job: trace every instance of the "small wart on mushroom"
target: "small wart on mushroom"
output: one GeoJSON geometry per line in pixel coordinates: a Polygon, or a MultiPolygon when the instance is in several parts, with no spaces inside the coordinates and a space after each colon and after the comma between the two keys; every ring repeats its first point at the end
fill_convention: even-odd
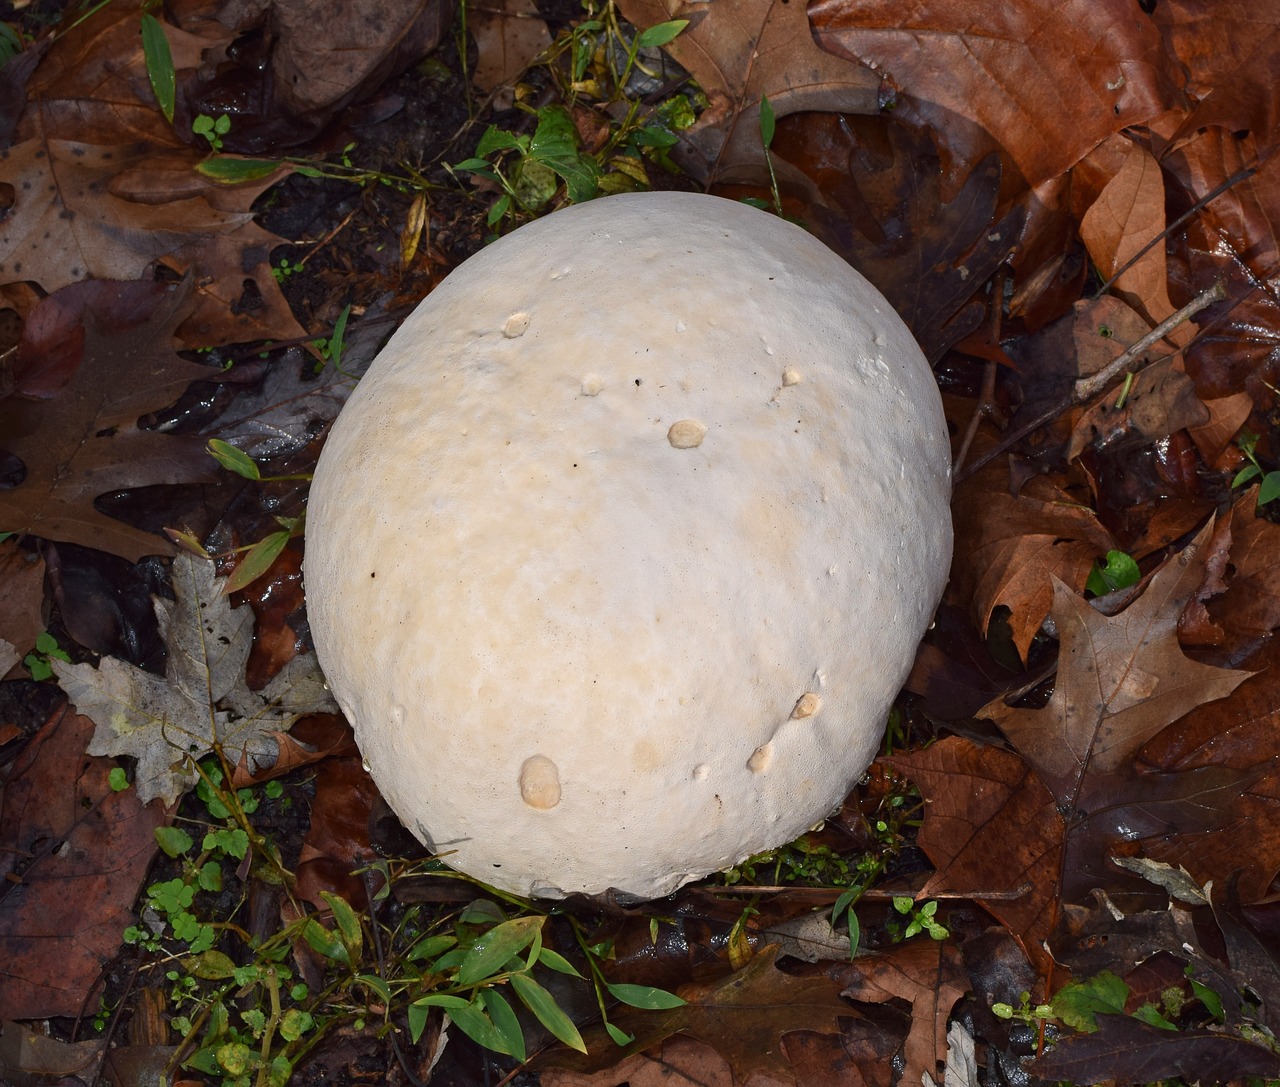
{"type": "Polygon", "coordinates": [[[707,426],[696,419],[683,419],[672,424],[668,432],[668,440],[671,446],[677,449],[688,449],[700,446],[707,432],[707,426]]]}
{"type": "Polygon", "coordinates": [[[821,699],[819,695],[813,692],[806,692],[796,703],[791,715],[792,719],[803,719],[814,715],[821,706],[821,699]]]}
{"type": "Polygon", "coordinates": [[[518,338],[524,334],[530,322],[530,314],[526,312],[518,312],[511,315],[505,323],[502,330],[504,337],[511,339],[518,338]]]}
{"type": "Polygon", "coordinates": [[[556,764],[544,755],[534,755],[525,760],[520,770],[519,783],[522,800],[531,807],[541,810],[550,810],[559,804],[561,797],[561,788],[556,764]]]}

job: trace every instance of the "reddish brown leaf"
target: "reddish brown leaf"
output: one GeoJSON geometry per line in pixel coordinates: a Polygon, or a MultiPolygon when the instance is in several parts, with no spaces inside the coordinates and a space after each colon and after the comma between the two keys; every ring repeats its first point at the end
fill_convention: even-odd
{"type": "Polygon", "coordinates": [[[1252,488],[1236,502],[1231,515],[1231,568],[1225,592],[1210,602],[1208,606],[1211,617],[1222,626],[1236,644],[1247,644],[1269,634],[1280,625],[1280,526],[1257,515],[1257,492],[1252,488]]]}
{"type": "Polygon", "coordinates": [[[161,805],[140,806],[133,788],[114,793],[106,780],[116,761],[83,754],[95,727],[92,722],[65,709],[50,719],[30,741],[10,771],[0,808],[0,838],[11,846],[0,855],[0,868],[7,878],[0,904],[0,1020],[80,1015],[106,961],[118,950],[124,928],[130,923],[134,901],[156,848],[153,830],[167,819],[161,805]]]}
{"type": "Polygon", "coordinates": [[[1156,5],[1152,13],[1171,50],[1186,67],[1188,75],[1187,90],[1197,103],[1181,126],[1180,133],[1192,133],[1210,125],[1232,132],[1248,130],[1259,140],[1262,153],[1273,149],[1280,130],[1280,87],[1273,75],[1280,69],[1280,16],[1271,0],[1235,0],[1231,2],[1206,4],[1203,0],[1169,0],[1156,5]]]}
{"type": "Polygon", "coordinates": [[[1008,606],[1014,643],[1023,658],[1052,606],[1055,578],[1082,589],[1094,561],[1102,558],[1116,545],[1095,514],[1045,478],[1034,478],[1017,497],[1007,492],[1007,472],[997,465],[959,485],[954,502],[956,543],[948,600],[967,610],[983,631],[997,606],[1008,606]]]}
{"type": "Polygon", "coordinates": [[[628,20],[642,29],[676,18],[690,19],[690,26],[666,48],[673,58],[691,73],[711,102],[687,135],[686,167],[702,182],[767,181],[759,123],[759,100],[766,95],[777,118],[804,110],[837,110],[850,113],[876,113],[880,79],[869,69],[823,52],[814,42],[803,4],[779,0],[720,0],[713,8],[680,0],[622,0],[619,8],[628,20]]]}
{"type": "Polygon", "coordinates": [[[468,14],[468,26],[476,40],[477,60],[472,79],[477,87],[487,92],[505,84],[513,83],[529,65],[536,55],[551,44],[551,37],[546,24],[532,0],[496,0],[496,2],[468,14]]]}
{"type": "MultiPolygon", "coordinates": [[[[359,908],[365,903],[367,897],[362,877],[352,873],[373,860],[369,829],[370,812],[378,795],[377,788],[357,757],[330,758],[320,764],[315,772],[316,794],[312,807],[312,818],[297,865],[296,895],[323,911],[329,908],[320,892],[331,890],[359,908]]],[[[371,886],[374,893],[381,886],[381,877],[375,877],[371,886]]]]}
{"type": "Polygon", "coordinates": [[[973,744],[957,737],[949,737],[921,750],[882,760],[917,783],[927,802],[926,817],[918,838],[921,846],[938,870],[918,894],[968,897],[980,903],[1015,935],[1029,959],[1043,971],[1050,965],[1042,944],[1053,929],[1066,826],[1051,794],[1021,759],[1011,752],[973,744]]]}
{"type": "Polygon", "coordinates": [[[908,97],[904,116],[931,125],[951,150],[947,190],[952,192],[976,162],[997,146],[1009,154],[1031,187],[1058,177],[1111,134],[1153,118],[1178,103],[1174,67],[1162,50],[1157,29],[1137,6],[1074,1],[1037,0],[995,7],[980,0],[931,4],[921,0],[906,6],[891,0],[852,3],[847,0],[815,0],[809,6],[818,42],[841,55],[857,58],[886,73],[908,97]]]}
{"type": "MultiPolygon", "coordinates": [[[[203,439],[138,430],[136,420],[146,411],[169,405],[189,382],[210,376],[210,370],[179,358],[172,349],[173,330],[185,316],[183,288],[140,282],[104,284],[69,289],[93,295],[87,304],[67,309],[67,322],[34,323],[48,334],[61,329],[71,336],[82,326],[85,348],[73,381],[51,400],[25,400],[14,396],[0,401],[0,443],[25,464],[25,479],[15,487],[0,491],[0,521],[8,529],[101,549],[135,561],[146,554],[172,554],[172,545],[164,538],[134,528],[99,512],[92,503],[102,493],[155,484],[213,480],[217,467],[205,452],[203,439]]],[[[63,296],[55,295],[41,305],[59,305],[63,296]]]]}
{"type": "MultiPolygon", "coordinates": [[[[912,1009],[912,1025],[903,1049],[904,1067],[902,1083],[923,1082],[925,1076],[937,1078],[937,1066],[946,1062],[948,1020],[953,1007],[970,989],[959,950],[954,946],[930,940],[917,939],[880,952],[858,957],[854,963],[840,966],[838,975],[847,985],[842,995],[852,1000],[878,1003],[898,999],[908,1002],[912,1009]]],[[[834,970],[829,970],[830,976],[838,976],[834,970]]]]}
{"type": "MultiPolygon", "coordinates": [[[[0,595],[0,638],[12,645],[19,654],[24,654],[33,648],[36,638],[46,628],[43,615],[45,563],[38,553],[19,546],[18,539],[10,539],[0,543],[0,586],[4,587],[0,595]]],[[[6,669],[0,669],[1,679],[6,669]]]]}
{"type": "Polygon", "coordinates": [[[611,1016],[611,1021],[637,1038],[626,1050],[618,1051],[602,1028],[584,1034],[589,1054],[558,1050],[539,1063],[541,1068],[554,1067],[582,1073],[596,1072],[633,1054],[647,1051],[679,1032],[707,1044],[728,1063],[735,1084],[749,1084],[753,1077],[766,1076],[766,1082],[793,1084],[794,1079],[780,1039],[794,1029],[838,1034],[840,1017],[856,1017],[856,1010],[839,998],[839,984],[825,977],[797,978],[776,969],[777,946],[770,946],[757,953],[740,971],[714,981],[691,983],[676,990],[688,1003],[666,1011],[643,1011],[624,1007],[611,1016]]]}
{"type": "MultiPolygon", "coordinates": [[[[1138,259],[1114,283],[1114,292],[1140,312],[1154,326],[1175,311],[1168,296],[1164,245],[1151,246],[1139,259],[1138,253],[1165,230],[1165,187],[1159,164],[1148,151],[1132,143],[1122,166],[1083,217],[1080,224],[1081,237],[1102,276],[1109,279],[1133,259],[1138,259]]],[[[1189,339],[1191,329],[1185,324],[1172,334],[1180,344],[1189,339]]]]}
{"type": "Polygon", "coordinates": [[[1088,808],[1096,795],[1095,784],[1129,765],[1140,747],[1160,730],[1200,704],[1227,696],[1249,673],[1213,668],[1185,657],[1177,641],[1177,625],[1184,606],[1200,585],[1203,569],[1199,551],[1208,538],[1207,531],[1196,542],[1166,562],[1152,578],[1142,595],[1115,618],[1104,616],[1060,582],[1055,582],[1053,616],[1060,640],[1059,679],[1049,704],[1042,710],[1012,708],[996,701],[982,714],[996,723],[1060,801],[1088,808]]]}
{"type": "Polygon", "coordinates": [[[1036,1076],[1079,1084],[1111,1082],[1150,1083],[1176,1076],[1190,1082],[1239,1082],[1250,1076],[1274,1076],[1280,1072],[1280,1059],[1271,1049],[1236,1036],[1208,1030],[1167,1031],[1123,1015],[1099,1015],[1096,1033],[1078,1034],[1059,1042],[1028,1066],[1036,1076]]]}

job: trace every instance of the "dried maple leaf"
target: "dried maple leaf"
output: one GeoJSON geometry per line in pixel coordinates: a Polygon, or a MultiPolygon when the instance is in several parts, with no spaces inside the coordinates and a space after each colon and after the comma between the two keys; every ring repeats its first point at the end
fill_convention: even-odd
{"type": "Polygon", "coordinates": [[[1032,187],[1060,176],[1109,135],[1155,117],[1179,103],[1176,66],[1162,49],[1158,29],[1138,7],[1115,4],[1099,5],[1088,0],[1029,0],[995,7],[977,0],[903,4],[892,0],[815,0],[808,5],[816,39],[823,47],[883,70],[906,95],[903,116],[930,125],[951,151],[946,188],[950,192],[994,146],[1006,151],[1032,187]]]}
{"type": "Polygon", "coordinates": [[[997,700],[981,714],[995,722],[1058,800],[1072,810],[1089,807],[1097,795],[1096,782],[1129,766],[1135,754],[1149,738],[1200,704],[1225,697],[1250,675],[1246,672],[1217,668],[1188,659],[1178,645],[1177,626],[1184,606],[1200,585],[1203,569],[1195,560],[1208,535],[1202,533],[1197,541],[1165,562],[1154,575],[1140,597],[1117,616],[1106,617],[1060,582],[1055,582],[1053,616],[1060,641],[1058,683],[1045,709],[1013,708],[997,700]]]}
{"type": "Polygon", "coordinates": [[[1118,878],[1106,861],[1116,843],[1184,832],[1204,833],[1230,822],[1234,797],[1259,779],[1258,771],[1214,764],[1178,773],[1139,773],[1134,758],[1149,738],[1199,704],[1231,693],[1249,674],[1207,666],[1186,658],[1177,643],[1177,619],[1203,578],[1195,544],[1165,562],[1138,599],[1116,617],[1105,617],[1057,582],[1052,616],[1060,638],[1058,683],[1048,705],[1041,711],[992,703],[983,714],[997,723],[1018,750],[1014,753],[950,738],[921,751],[885,760],[917,781],[928,802],[919,842],[938,869],[919,894],[967,895],[982,904],[1018,937],[1030,959],[1046,969],[1049,964],[1043,944],[1054,926],[1058,907],[1118,878]]]}
{"type": "Polygon", "coordinates": [[[171,803],[194,783],[191,762],[218,747],[234,766],[243,756],[248,764],[267,764],[278,755],[274,734],[286,730],[301,715],[335,710],[313,656],[295,656],[263,690],[254,692],[244,684],[244,670],[253,638],[253,616],[250,608],[233,609],[221,589],[226,580],[215,578],[213,564],[182,553],[173,563],[174,601],[154,600],[159,624],[169,650],[166,676],[159,677],[113,658],[104,658],[98,666],[53,662],[59,682],[80,711],[98,724],[89,753],[133,756],[138,761],[135,776],[138,795],[145,803],[158,796],[171,803]]]}
{"type": "Polygon", "coordinates": [[[9,770],[0,811],[0,838],[9,846],[0,857],[0,894],[0,1020],[79,1015],[105,964],[118,948],[140,886],[156,849],[153,829],[166,820],[160,805],[144,807],[136,790],[113,791],[107,779],[114,762],[83,755],[93,727],[92,722],[63,708],[41,727],[9,770]]]}
{"type": "Polygon", "coordinates": [[[150,485],[210,481],[217,475],[201,439],[140,430],[135,423],[141,414],[170,405],[191,381],[211,377],[210,369],[182,360],[172,349],[172,332],[185,315],[185,288],[143,282],[86,284],[49,297],[37,308],[29,325],[42,329],[47,350],[58,350],[58,339],[73,342],[82,337],[83,349],[70,382],[49,399],[24,399],[19,393],[0,401],[0,446],[23,461],[26,475],[18,485],[0,492],[0,528],[106,550],[135,562],[147,554],[169,554],[173,550],[168,541],[103,514],[94,507],[94,499],[105,493],[150,485]],[[65,319],[43,320],[45,308],[63,312],[65,319]]]}
{"type": "Polygon", "coordinates": [[[643,28],[674,19],[689,19],[689,27],[665,48],[673,58],[691,73],[711,103],[694,126],[684,134],[685,168],[702,182],[757,181],[767,176],[759,121],[761,96],[767,96],[777,118],[803,110],[825,110],[874,114],[878,108],[879,77],[861,65],[825,53],[814,43],[804,5],[783,0],[719,0],[712,6],[692,0],[621,0],[620,10],[631,23],[643,28]]]}

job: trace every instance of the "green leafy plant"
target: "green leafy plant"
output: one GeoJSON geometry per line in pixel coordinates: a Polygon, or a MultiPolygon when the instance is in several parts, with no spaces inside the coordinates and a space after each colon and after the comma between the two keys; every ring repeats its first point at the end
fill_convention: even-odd
{"type": "Polygon", "coordinates": [[[230,131],[231,123],[229,116],[225,113],[215,118],[205,114],[198,115],[192,123],[192,130],[196,135],[201,136],[207,141],[213,151],[221,151],[223,144],[223,137],[230,131]]]}
{"type": "Polygon", "coordinates": [[[649,166],[676,171],[668,152],[679,140],[679,133],[697,118],[693,100],[686,94],[670,94],[651,104],[632,90],[636,75],[650,76],[643,57],[675,39],[687,25],[687,20],[673,20],[635,32],[621,21],[612,0],[600,7],[587,0],[587,18],[561,33],[544,54],[538,69],[557,99],[534,108],[518,100],[516,105],[536,120],[532,134],[490,126],[481,138],[472,157],[451,168],[486,180],[501,193],[488,213],[489,226],[545,210],[562,190],[566,201],[573,204],[607,193],[650,188],[649,166]],[[584,108],[597,132],[590,150],[584,148],[572,110],[584,108]]]}
{"type": "Polygon", "coordinates": [[[909,896],[895,896],[892,900],[893,909],[907,921],[904,928],[900,922],[891,919],[886,926],[896,941],[909,939],[921,932],[925,932],[933,939],[939,941],[946,939],[950,935],[950,931],[936,919],[938,904],[936,900],[929,900],[919,905],[909,896]]]}
{"type": "Polygon", "coordinates": [[[1231,483],[1232,489],[1239,488],[1258,480],[1260,484],[1257,499],[1258,507],[1266,505],[1280,497],[1280,470],[1266,470],[1260,462],[1256,452],[1256,448],[1261,436],[1244,428],[1235,442],[1249,462],[1246,466],[1236,474],[1231,483]]]}
{"type": "Polygon", "coordinates": [[[42,681],[52,678],[53,674],[49,661],[54,659],[69,663],[71,658],[59,645],[56,638],[46,630],[36,637],[34,650],[23,659],[33,680],[42,681]]]}
{"type": "Polygon", "coordinates": [[[1137,562],[1124,551],[1112,550],[1107,552],[1104,562],[1096,559],[1086,582],[1086,590],[1095,596],[1099,596],[1137,584],[1142,577],[1137,562]]]}
{"type": "MultiPolygon", "coordinates": [[[[228,593],[243,589],[267,572],[291,539],[302,535],[305,530],[305,512],[297,517],[272,515],[281,528],[254,543],[234,550],[244,556],[227,580],[224,591],[228,593]]],[[[224,468],[253,482],[310,480],[310,473],[263,476],[256,462],[240,449],[220,439],[211,439],[208,443],[209,454],[224,468]]],[[[207,554],[198,540],[185,533],[170,530],[170,535],[185,548],[203,556],[207,554]]],[[[341,332],[335,332],[336,337],[341,340],[341,332]]]]}
{"type": "Polygon", "coordinates": [[[765,159],[769,174],[773,207],[776,214],[780,216],[783,214],[780,194],[771,153],[771,147],[776,131],[776,116],[767,96],[762,95],[760,102],[760,129],[765,159]]]}

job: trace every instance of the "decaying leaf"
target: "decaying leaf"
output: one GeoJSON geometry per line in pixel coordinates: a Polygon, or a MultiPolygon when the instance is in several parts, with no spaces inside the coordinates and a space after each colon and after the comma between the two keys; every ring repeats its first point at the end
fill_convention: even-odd
{"type": "Polygon", "coordinates": [[[1155,117],[1178,103],[1174,67],[1162,50],[1156,27],[1138,7],[1094,4],[1086,0],[1037,0],[994,7],[979,0],[904,6],[891,0],[817,0],[809,5],[817,40],[826,48],[882,70],[908,98],[904,115],[931,125],[950,151],[948,192],[993,148],[1003,148],[1033,187],[1061,175],[1110,134],[1155,117]]]}
{"type": "Polygon", "coordinates": [[[41,727],[9,770],[0,811],[0,838],[10,846],[0,856],[0,871],[5,875],[0,896],[0,1020],[81,1015],[88,992],[98,983],[104,962],[117,952],[124,928],[130,923],[134,901],[156,849],[153,830],[167,818],[161,805],[145,806],[135,790],[114,791],[107,780],[113,761],[83,755],[94,723],[63,708],[41,727]]]}
{"type": "MultiPolygon", "coordinates": [[[[794,977],[776,969],[777,946],[773,944],[757,953],[743,968],[723,979],[685,984],[677,991],[687,1004],[664,1011],[641,1011],[624,1007],[610,1017],[613,1023],[637,1039],[624,1049],[618,1051],[602,1028],[585,1036],[588,1054],[556,1051],[541,1067],[555,1067],[583,1075],[598,1072],[637,1053],[646,1052],[679,1032],[708,1045],[728,1063],[735,1084],[744,1085],[763,1075],[769,1083],[793,1084],[795,1080],[780,1041],[788,1032],[799,1030],[839,1033],[841,1017],[857,1017],[857,1012],[839,997],[839,984],[825,977],[794,977]]],[[[560,1084],[593,1082],[563,1079],[560,1084]]]]}
{"type": "Polygon", "coordinates": [[[546,24],[532,0],[492,0],[485,5],[468,12],[468,27],[476,39],[477,61],[472,77],[476,86],[484,91],[491,91],[518,78],[540,52],[551,44],[551,37],[546,24]]]}
{"type": "Polygon", "coordinates": [[[210,481],[217,475],[201,439],[140,430],[136,423],[141,414],[170,405],[190,382],[211,377],[209,368],[185,361],[173,351],[172,334],[185,315],[186,287],[143,282],[94,283],[69,287],[42,301],[28,322],[31,339],[19,345],[20,359],[26,351],[47,366],[49,358],[70,350],[71,381],[53,393],[42,385],[27,398],[22,373],[16,393],[0,401],[0,446],[23,461],[26,472],[20,484],[0,491],[0,528],[106,550],[135,562],[146,554],[171,554],[173,548],[165,538],[132,527],[96,510],[94,500],[104,493],[156,484],[210,481]]]}
{"type": "Polygon", "coordinates": [[[1049,968],[1043,945],[1055,923],[1057,907],[1117,878],[1106,859],[1118,841],[1220,829],[1231,821],[1234,798],[1259,779],[1258,771],[1213,764],[1182,773],[1139,773],[1134,761],[1139,749],[1158,732],[1201,703],[1230,694],[1249,674],[1197,663],[1184,656],[1177,642],[1177,619],[1204,577],[1197,544],[1168,559],[1151,579],[1142,595],[1116,616],[1103,616],[1058,581],[1052,615],[1060,640],[1058,680],[1045,709],[1013,708],[997,700],[984,711],[1016,746],[1017,754],[951,737],[924,749],[886,760],[917,781],[929,804],[918,842],[939,869],[919,894],[964,894],[980,902],[1018,937],[1031,960],[1049,968]]]}
{"type": "Polygon", "coordinates": [[[1199,586],[1203,568],[1195,562],[1207,535],[1168,560],[1155,574],[1140,597],[1117,616],[1105,617],[1060,582],[1055,584],[1053,615],[1060,641],[1058,682],[1048,705],[1042,710],[1009,707],[998,700],[982,714],[995,722],[1059,800],[1073,808],[1090,806],[1096,797],[1095,782],[1128,766],[1142,745],[1162,729],[1202,703],[1225,697],[1250,675],[1246,672],[1216,668],[1187,658],[1178,644],[1177,626],[1183,607],[1199,586]]]}
{"type": "Polygon", "coordinates": [[[218,747],[233,766],[244,758],[249,767],[270,763],[278,756],[274,733],[287,730],[300,715],[335,710],[313,656],[296,656],[262,691],[252,691],[244,684],[244,669],[253,638],[253,617],[249,608],[233,609],[221,589],[223,580],[215,577],[212,563],[182,553],[173,563],[174,601],[155,600],[156,612],[169,652],[166,676],[161,678],[113,658],[103,658],[98,667],[54,662],[57,678],[79,710],[97,723],[90,754],[128,755],[138,760],[135,778],[138,794],[144,803],[158,797],[172,803],[195,781],[190,762],[218,747]]]}
{"type": "Polygon", "coordinates": [[[813,41],[804,5],[783,0],[718,0],[715,7],[683,0],[621,0],[620,9],[627,20],[642,28],[675,19],[689,19],[689,27],[666,47],[674,59],[690,72],[707,96],[711,105],[684,135],[682,165],[701,182],[759,181],[767,177],[760,127],[760,99],[766,96],[777,118],[804,110],[827,110],[870,114],[878,110],[879,77],[864,66],[824,53],[813,41]]]}

